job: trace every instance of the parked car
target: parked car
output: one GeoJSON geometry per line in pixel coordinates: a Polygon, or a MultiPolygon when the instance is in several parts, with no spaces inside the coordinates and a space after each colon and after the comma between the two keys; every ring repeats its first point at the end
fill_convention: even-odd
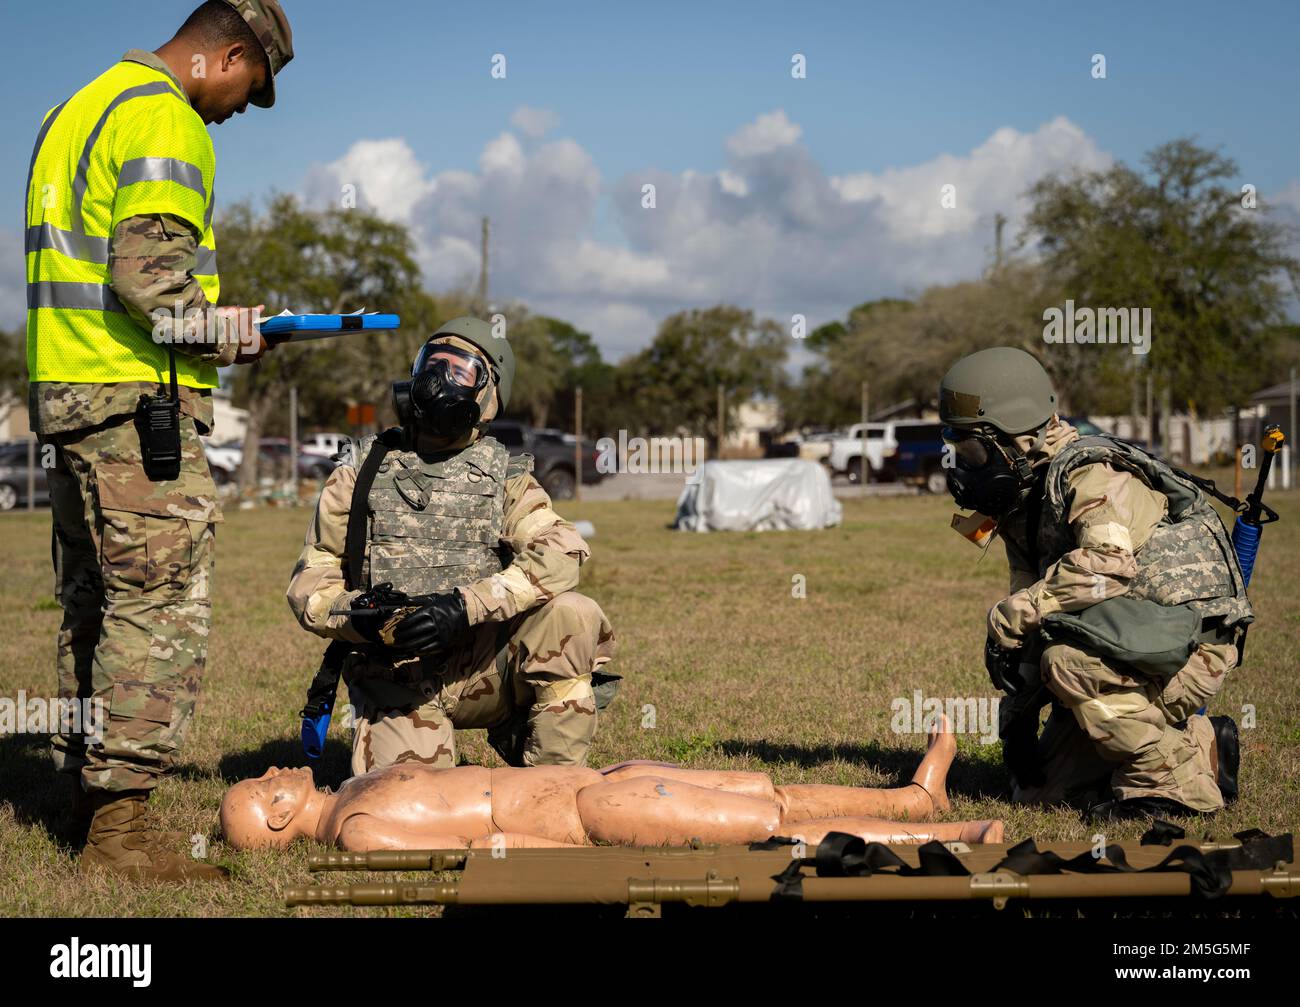
{"type": "Polygon", "coordinates": [[[243,446],[241,441],[230,441],[219,444],[213,444],[207,439],[202,440],[210,470],[217,485],[222,485],[235,481],[238,477],[239,468],[242,462],[243,446]]]}
{"type": "Polygon", "coordinates": [[[896,447],[885,459],[886,473],[901,481],[922,485],[929,493],[946,493],[947,485],[942,463],[943,455],[942,423],[927,421],[899,421],[893,424],[891,434],[896,447]]]}
{"type": "MultiPolygon", "coordinates": [[[[219,486],[238,480],[243,458],[243,443],[235,440],[217,446],[204,441],[204,448],[214,480],[219,486]]],[[[288,439],[266,437],[259,440],[259,475],[282,479],[286,478],[288,470],[287,461],[290,447],[288,439]]],[[[297,474],[299,479],[311,479],[324,480],[337,465],[330,456],[309,452],[300,446],[297,462],[297,474]]]]}
{"type": "MultiPolygon", "coordinates": [[[[270,473],[276,478],[284,478],[287,474],[290,445],[288,438],[263,437],[259,441],[259,468],[263,475],[270,473]]],[[[337,467],[332,458],[307,452],[300,447],[297,459],[297,475],[299,479],[314,479],[323,480],[337,467]]]]}
{"type": "Polygon", "coordinates": [[[806,434],[795,433],[791,435],[789,439],[798,445],[798,457],[827,463],[833,441],[837,439],[837,434],[832,431],[816,431],[806,434]]]}
{"type": "MultiPolygon", "coordinates": [[[[0,444],[0,511],[8,511],[27,503],[28,485],[28,440],[18,440],[0,444]]],[[[49,504],[49,495],[46,471],[41,464],[41,451],[38,445],[35,452],[35,469],[33,502],[37,504],[49,504]]]]}
{"type": "Polygon", "coordinates": [[[319,432],[308,435],[300,444],[300,450],[307,454],[318,455],[328,458],[337,454],[349,439],[348,435],[335,432],[319,432]]]}
{"type": "Polygon", "coordinates": [[[849,427],[846,435],[833,440],[826,461],[833,473],[846,475],[853,483],[860,479],[863,448],[864,443],[872,478],[882,478],[886,456],[895,446],[889,435],[891,423],[858,423],[849,427]]]}
{"type": "MultiPolygon", "coordinates": [[[[502,419],[489,424],[488,433],[506,447],[512,456],[528,452],[534,456],[534,476],[552,499],[567,499],[573,497],[577,485],[574,458],[576,439],[574,435],[551,429],[536,429],[520,421],[502,419]]],[[[581,482],[585,485],[597,484],[608,474],[597,470],[596,461],[598,454],[592,441],[585,440],[581,482]]]]}

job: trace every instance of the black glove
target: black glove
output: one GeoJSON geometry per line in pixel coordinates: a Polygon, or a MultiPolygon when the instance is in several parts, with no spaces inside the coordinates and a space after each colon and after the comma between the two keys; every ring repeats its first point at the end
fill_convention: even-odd
{"type": "Polygon", "coordinates": [[[420,653],[444,654],[465,636],[469,628],[467,608],[462,594],[456,590],[432,596],[420,607],[402,619],[392,630],[393,648],[420,653]]]}
{"type": "Polygon", "coordinates": [[[351,604],[352,609],[365,609],[372,610],[364,614],[355,614],[350,617],[351,626],[366,640],[380,644],[380,631],[392,616],[392,607],[408,601],[408,596],[403,592],[394,590],[392,584],[389,582],[374,586],[356,597],[351,604]]]}
{"type": "Polygon", "coordinates": [[[1010,694],[1016,693],[1021,688],[1020,669],[1022,648],[1010,649],[1001,645],[992,635],[986,639],[984,655],[985,665],[993,686],[1000,691],[1010,694]]]}

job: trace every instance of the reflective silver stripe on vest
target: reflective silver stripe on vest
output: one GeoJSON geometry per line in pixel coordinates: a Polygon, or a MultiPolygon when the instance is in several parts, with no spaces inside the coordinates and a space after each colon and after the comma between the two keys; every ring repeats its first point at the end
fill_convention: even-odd
{"type": "Polygon", "coordinates": [[[109,257],[109,239],[105,237],[78,235],[48,223],[28,227],[25,236],[25,251],[29,253],[47,250],[54,250],[68,257],[97,264],[107,264],[109,257]]]}
{"type": "Polygon", "coordinates": [[[108,103],[97,122],[87,137],[78,163],[72,191],[72,224],[74,233],[78,236],[85,235],[85,224],[82,214],[82,208],[87,182],[87,176],[92,150],[108,118],[117,107],[127,101],[139,97],[169,93],[181,101],[169,83],[162,81],[156,81],[127,88],[108,103]]]}
{"type": "Polygon", "coordinates": [[[195,192],[206,202],[207,194],[203,182],[201,169],[192,163],[176,158],[157,156],[151,156],[131,159],[124,162],[119,172],[117,183],[119,188],[136,183],[150,181],[172,181],[195,192]]]}
{"type": "Polygon", "coordinates": [[[195,268],[192,275],[217,275],[217,254],[215,250],[200,246],[197,249],[195,268]]]}
{"type": "Polygon", "coordinates": [[[29,310],[43,308],[98,310],[125,314],[126,310],[112,289],[105,284],[77,282],[49,281],[36,281],[27,284],[27,306],[29,310]]]}
{"type": "Polygon", "coordinates": [[[215,204],[215,180],[214,182],[213,191],[208,201],[205,212],[204,223],[204,227],[205,233],[210,226],[215,204]]]}

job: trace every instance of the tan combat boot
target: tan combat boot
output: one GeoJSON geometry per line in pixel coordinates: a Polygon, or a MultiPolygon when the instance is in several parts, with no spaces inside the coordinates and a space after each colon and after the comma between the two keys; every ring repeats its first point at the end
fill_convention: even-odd
{"type": "Polygon", "coordinates": [[[147,807],[148,791],[129,791],[117,792],[97,791],[90,795],[95,809],[86,846],[81,855],[80,870],[85,874],[97,868],[137,880],[155,881],[226,880],[229,874],[225,869],[202,862],[167,848],[168,835],[159,831],[147,807]]]}

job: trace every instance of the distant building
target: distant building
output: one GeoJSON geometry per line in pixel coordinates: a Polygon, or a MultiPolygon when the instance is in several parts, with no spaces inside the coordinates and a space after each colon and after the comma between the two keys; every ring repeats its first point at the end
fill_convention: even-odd
{"type": "Polygon", "coordinates": [[[731,456],[760,456],[780,428],[780,409],[775,399],[765,399],[753,398],[741,404],[730,418],[731,427],[727,430],[724,445],[724,453],[731,456]]]}
{"type": "Polygon", "coordinates": [[[229,389],[218,388],[213,390],[214,422],[214,429],[211,436],[214,442],[223,444],[232,441],[243,441],[247,429],[248,410],[232,406],[229,389]]]}
{"type": "Polygon", "coordinates": [[[30,438],[32,434],[29,422],[29,415],[25,401],[16,401],[5,405],[0,405],[0,442],[30,438]]]}

